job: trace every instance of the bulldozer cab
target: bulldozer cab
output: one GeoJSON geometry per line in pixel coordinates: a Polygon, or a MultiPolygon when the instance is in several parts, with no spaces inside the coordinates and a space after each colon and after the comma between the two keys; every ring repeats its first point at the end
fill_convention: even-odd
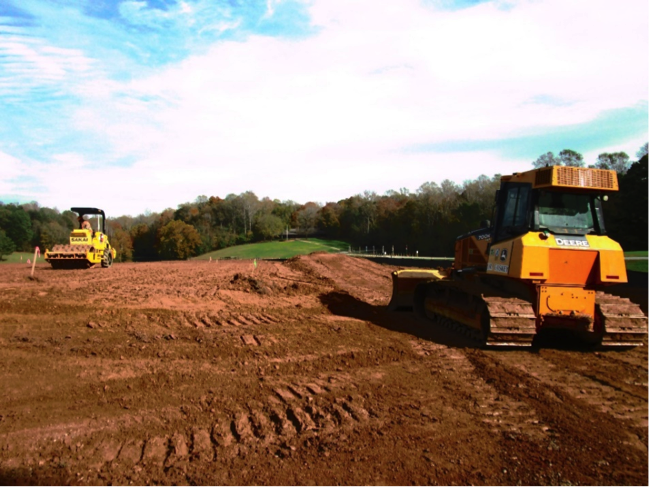
{"type": "Polygon", "coordinates": [[[546,230],[556,234],[568,233],[577,234],[603,234],[604,225],[601,216],[601,199],[597,195],[567,193],[552,191],[539,190],[534,199],[534,215],[533,230],[546,230]]]}
{"type": "Polygon", "coordinates": [[[622,251],[619,245],[607,238],[603,215],[602,203],[608,193],[619,190],[615,171],[561,166],[553,166],[502,177],[501,186],[497,194],[494,225],[491,240],[487,249],[487,273],[494,276],[505,276],[523,281],[564,286],[572,285],[580,287],[626,282],[626,271],[622,251]]]}
{"type": "Polygon", "coordinates": [[[601,200],[601,192],[586,192],[579,189],[557,188],[534,189],[531,183],[520,183],[504,182],[497,194],[495,222],[491,244],[493,244],[519,236],[531,231],[538,231],[558,235],[605,235],[605,228],[601,200]]]}

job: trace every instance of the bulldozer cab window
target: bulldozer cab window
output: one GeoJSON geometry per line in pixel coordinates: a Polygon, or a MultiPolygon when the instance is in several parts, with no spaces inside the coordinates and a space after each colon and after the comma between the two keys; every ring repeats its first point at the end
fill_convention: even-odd
{"type": "Polygon", "coordinates": [[[548,230],[554,233],[573,234],[587,234],[595,231],[595,221],[593,207],[593,196],[588,194],[575,194],[551,191],[539,191],[535,212],[535,229],[542,230],[548,230]]]}
{"type": "Polygon", "coordinates": [[[531,188],[531,184],[510,183],[498,194],[501,199],[497,206],[502,209],[502,214],[498,220],[495,237],[495,242],[516,236],[527,232],[528,228],[528,223],[529,207],[531,188]]]}

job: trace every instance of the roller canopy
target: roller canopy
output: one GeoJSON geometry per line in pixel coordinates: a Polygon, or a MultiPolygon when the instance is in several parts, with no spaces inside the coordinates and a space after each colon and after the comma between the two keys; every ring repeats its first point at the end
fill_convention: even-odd
{"type": "Polygon", "coordinates": [[[80,216],[87,215],[101,215],[102,219],[102,233],[105,233],[105,222],[106,218],[103,210],[97,208],[83,207],[71,207],[71,211],[76,213],[80,216]]]}

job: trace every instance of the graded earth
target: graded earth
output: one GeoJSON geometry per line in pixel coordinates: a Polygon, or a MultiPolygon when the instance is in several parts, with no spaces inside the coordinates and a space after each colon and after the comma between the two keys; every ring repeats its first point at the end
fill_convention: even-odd
{"type": "MultiPolygon", "coordinates": [[[[410,313],[387,311],[393,267],[343,255],[313,254],[281,262],[201,261],[117,264],[108,269],[56,270],[39,262],[33,280],[27,265],[0,265],[0,484],[359,484],[468,484],[647,485],[647,345],[625,350],[589,350],[563,337],[540,337],[530,350],[481,350],[449,330],[433,328],[410,313]]],[[[638,287],[618,286],[622,294],[630,296],[647,312],[646,275],[638,287]]]]}

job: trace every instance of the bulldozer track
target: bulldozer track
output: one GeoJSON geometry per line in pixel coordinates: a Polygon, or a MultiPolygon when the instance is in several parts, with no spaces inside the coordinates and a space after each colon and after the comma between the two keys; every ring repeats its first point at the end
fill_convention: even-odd
{"type": "MultiPolygon", "coordinates": [[[[474,415],[492,434],[523,434],[538,441],[543,441],[549,437],[548,430],[543,423],[533,405],[509,395],[500,394],[489,381],[480,376],[474,364],[474,355],[484,353],[480,351],[470,351],[466,349],[429,344],[427,348],[433,353],[428,355],[427,364],[434,375],[440,377],[444,386],[461,392],[466,398],[466,402],[474,415]],[[461,380],[450,379],[451,375],[461,377],[461,380]]],[[[517,388],[525,388],[521,383],[513,385],[517,388]]]]}
{"type": "Polygon", "coordinates": [[[415,311],[419,316],[466,336],[478,345],[489,347],[531,347],[536,331],[536,318],[532,304],[528,301],[514,297],[492,296],[488,297],[484,295],[488,290],[472,283],[464,286],[459,282],[437,281],[421,285],[415,293],[414,304],[415,311]]]}
{"type": "Polygon", "coordinates": [[[534,311],[530,302],[517,298],[486,298],[485,296],[484,300],[486,304],[490,321],[489,327],[490,331],[486,343],[487,346],[531,346],[536,332],[536,319],[534,311]]]}
{"type": "MultiPolygon", "coordinates": [[[[532,358],[519,358],[515,364],[508,364],[499,359],[499,366],[510,367],[527,375],[530,370],[534,370],[534,379],[542,384],[559,392],[564,396],[572,396],[585,403],[594,411],[608,414],[612,417],[622,420],[627,420],[639,428],[646,427],[647,407],[646,376],[637,371],[631,371],[623,376],[607,374],[604,370],[595,375],[589,368],[590,362],[585,356],[579,371],[565,366],[566,351],[551,350],[532,358]],[[635,383],[640,376],[644,379],[644,384],[635,383]],[[639,404],[629,405],[629,399],[639,404]]],[[[490,357],[495,360],[499,357],[490,357]]]]}
{"type": "MultiPolygon", "coordinates": [[[[515,297],[485,296],[479,286],[471,283],[464,288],[456,283],[438,282],[424,284],[415,295],[414,309],[419,316],[466,336],[478,345],[489,347],[531,347],[537,333],[535,312],[532,302],[515,297]],[[476,326],[480,320],[481,330],[476,326]]],[[[629,299],[598,291],[596,295],[596,312],[602,324],[600,335],[588,336],[589,343],[606,348],[633,347],[643,344],[647,339],[647,318],[638,305],[632,303],[629,299]]]]}
{"type": "Polygon", "coordinates": [[[608,347],[632,347],[640,345],[646,341],[647,337],[647,318],[643,313],[639,306],[631,302],[628,298],[624,298],[601,292],[596,292],[596,305],[597,311],[600,315],[603,322],[604,332],[602,339],[602,345],[608,347]]]}
{"type": "MultiPolygon", "coordinates": [[[[621,433],[619,438],[639,455],[646,455],[646,440],[642,440],[642,431],[646,429],[646,399],[637,398],[629,405],[629,397],[623,391],[618,391],[609,384],[603,384],[569,367],[563,368],[566,360],[557,360],[556,363],[536,354],[519,354],[513,361],[509,356],[490,352],[475,351],[467,355],[475,368],[475,374],[488,381],[491,386],[502,395],[508,396],[510,400],[517,402],[521,401],[537,413],[534,420],[550,438],[548,450],[555,449],[557,444],[565,441],[564,431],[585,429],[591,432],[591,446],[602,440],[596,426],[590,427],[584,425],[589,423],[603,425],[617,422],[632,425],[630,429],[631,433],[621,433]],[[583,418],[577,419],[581,413],[583,418]]],[[[565,359],[565,352],[549,352],[562,355],[565,359]]]]}

